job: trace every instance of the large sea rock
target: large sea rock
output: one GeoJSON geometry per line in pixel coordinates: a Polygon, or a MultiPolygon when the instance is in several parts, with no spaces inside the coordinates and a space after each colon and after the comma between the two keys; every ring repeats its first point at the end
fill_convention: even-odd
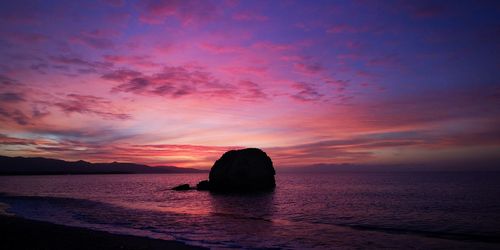
{"type": "Polygon", "coordinates": [[[222,191],[226,192],[241,191],[261,191],[274,189],[275,185],[275,172],[272,161],[268,155],[262,150],[255,148],[246,148],[248,149],[232,150],[224,153],[221,158],[216,161],[211,169],[209,176],[209,181],[206,188],[212,191],[222,191]]]}

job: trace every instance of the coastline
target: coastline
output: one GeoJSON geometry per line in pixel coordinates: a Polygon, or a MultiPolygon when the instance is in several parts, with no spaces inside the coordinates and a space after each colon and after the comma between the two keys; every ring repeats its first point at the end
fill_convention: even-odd
{"type": "Polygon", "coordinates": [[[205,248],[187,245],[182,242],[127,235],[113,234],[107,232],[75,227],[59,225],[47,222],[31,220],[15,216],[0,214],[0,235],[2,235],[2,240],[0,240],[0,249],[41,249],[62,250],[73,249],[77,250],[96,249],[103,249],[101,250],[114,249],[131,250],[182,249],[186,250],[199,249],[207,249],[205,248]]]}

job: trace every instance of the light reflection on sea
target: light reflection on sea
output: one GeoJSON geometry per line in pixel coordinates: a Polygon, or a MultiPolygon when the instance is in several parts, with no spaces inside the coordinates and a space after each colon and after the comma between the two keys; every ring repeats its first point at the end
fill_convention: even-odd
{"type": "Polygon", "coordinates": [[[165,239],[177,239],[191,244],[217,248],[273,248],[296,249],[367,248],[498,248],[500,235],[500,175],[496,173],[347,173],[325,174],[278,174],[277,179],[277,188],[274,192],[242,196],[233,194],[212,194],[208,192],[191,191],[177,192],[169,189],[184,182],[193,185],[206,178],[206,174],[105,175],[63,176],[0,176],[0,201],[11,206],[8,210],[24,217],[115,232],[165,239]]]}

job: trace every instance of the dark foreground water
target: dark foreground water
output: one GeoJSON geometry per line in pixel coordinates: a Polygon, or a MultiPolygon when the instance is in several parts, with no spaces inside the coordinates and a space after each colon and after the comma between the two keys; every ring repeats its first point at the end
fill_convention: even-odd
{"type": "Polygon", "coordinates": [[[190,244],[216,248],[273,248],[296,249],[369,248],[459,248],[472,249],[483,248],[500,249],[500,173],[420,172],[416,173],[343,173],[321,174],[277,174],[277,188],[273,193],[245,196],[212,194],[208,192],[192,191],[178,192],[169,190],[173,186],[183,183],[195,184],[206,178],[207,174],[107,175],[68,176],[0,176],[0,202],[9,204],[8,211],[28,218],[113,232],[158,238],[179,240],[190,244]]]}

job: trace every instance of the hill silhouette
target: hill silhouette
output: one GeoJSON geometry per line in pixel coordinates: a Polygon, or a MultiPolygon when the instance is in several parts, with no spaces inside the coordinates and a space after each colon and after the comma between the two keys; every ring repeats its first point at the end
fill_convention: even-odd
{"type": "Polygon", "coordinates": [[[146,165],[131,163],[111,162],[113,163],[91,163],[83,160],[75,161],[67,161],[56,159],[37,157],[16,157],[0,156],[0,175],[46,175],[69,174],[131,174],[154,173],[202,173],[208,171],[190,168],[180,168],[172,166],[167,166],[151,167],[146,165]]]}

